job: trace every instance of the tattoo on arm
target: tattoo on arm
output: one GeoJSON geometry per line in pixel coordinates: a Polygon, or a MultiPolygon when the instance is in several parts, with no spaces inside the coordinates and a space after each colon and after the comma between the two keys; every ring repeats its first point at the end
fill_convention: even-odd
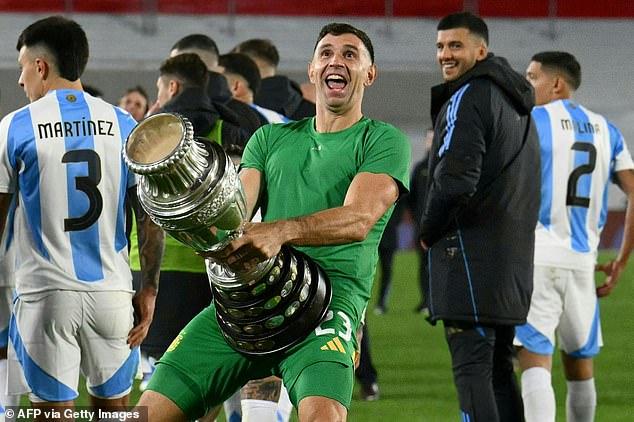
{"type": "Polygon", "coordinates": [[[241,389],[241,399],[246,399],[263,400],[277,402],[280,396],[282,381],[278,379],[274,379],[266,378],[267,379],[251,380],[241,389]]]}
{"type": "Polygon", "coordinates": [[[136,186],[128,190],[127,197],[134,211],[137,227],[139,253],[141,268],[141,274],[142,286],[149,286],[158,289],[160,268],[163,255],[165,238],[163,230],[151,220],[149,216],[142,207],[136,194],[136,186]]]}

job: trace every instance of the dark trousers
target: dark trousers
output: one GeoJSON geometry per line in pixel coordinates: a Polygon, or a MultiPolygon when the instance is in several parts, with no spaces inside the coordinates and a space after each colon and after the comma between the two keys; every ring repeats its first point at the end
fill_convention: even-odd
{"type": "Polygon", "coordinates": [[[379,254],[379,262],[381,267],[380,288],[380,292],[378,306],[386,310],[392,282],[393,263],[394,259],[395,249],[391,248],[382,248],[380,246],[378,250],[379,254]]]}
{"type": "Polygon", "coordinates": [[[478,326],[474,324],[454,321],[444,321],[446,338],[451,354],[454,378],[463,419],[472,422],[523,422],[523,406],[516,378],[512,367],[514,326],[478,326]]]}
{"type": "Polygon", "coordinates": [[[377,382],[377,372],[374,366],[373,366],[370,348],[370,340],[367,327],[367,323],[363,325],[363,331],[360,349],[360,358],[359,365],[355,372],[355,375],[358,381],[363,385],[368,385],[377,382]]]}
{"type": "Polygon", "coordinates": [[[419,287],[421,298],[419,308],[428,308],[428,282],[429,278],[428,267],[428,252],[423,249],[420,245],[417,245],[416,248],[419,259],[419,287]]]}

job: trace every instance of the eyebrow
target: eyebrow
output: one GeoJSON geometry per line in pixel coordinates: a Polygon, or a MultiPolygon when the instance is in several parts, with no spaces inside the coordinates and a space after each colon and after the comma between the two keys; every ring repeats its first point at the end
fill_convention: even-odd
{"type": "MultiPolygon", "coordinates": [[[[344,48],[348,48],[357,51],[359,51],[359,47],[358,49],[355,45],[349,44],[344,44],[343,46],[344,48]]],[[[321,50],[325,48],[333,48],[334,46],[333,44],[329,43],[328,44],[324,44],[319,47],[318,50],[321,50]]]]}

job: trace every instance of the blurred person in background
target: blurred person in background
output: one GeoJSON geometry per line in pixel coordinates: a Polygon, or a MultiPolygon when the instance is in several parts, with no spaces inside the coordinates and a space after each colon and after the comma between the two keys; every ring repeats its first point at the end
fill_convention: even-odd
{"type": "Polygon", "coordinates": [[[203,34],[191,34],[182,38],[173,45],[169,54],[172,57],[185,53],[192,53],[198,55],[206,66],[209,72],[207,87],[207,93],[213,105],[218,112],[222,120],[237,126],[245,132],[246,138],[250,137],[261,124],[260,120],[256,112],[252,108],[240,101],[233,98],[229,89],[226,78],[220,73],[221,69],[218,64],[219,54],[218,48],[214,40],[203,34]]]}
{"type": "Polygon", "coordinates": [[[258,93],[261,86],[261,80],[258,68],[254,61],[247,55],[240,53],[229,53],[219,57],[219,64],[226,79],[233,97],[248,104],[258,112],[262,124],[275,123],[285,123],[292,120],[277,112],[258,105],[254,103],[254,97],[258,93]]]}
{"type": "Polygon", "coordinates": [[[277,74],[277,69],[280,59],[278,50],[270,40],[262,39],[250,39],[240,43],[233,48],[231,52],[243,53],[250,57],[257,65],[261,75],[261,86],[254,100],[256,104],[282,114],[293,120],[298,120],[315,115],[315,103],[305,99],[300,86],[294,81],[283,75],[277,74]]]}
{"type": "Polygon", "coordinates": [[[129,112],[137,122],[141,121],[147,114],[150,106],[150,102],[149,97],[144,89],[139,85],[127,89],[120,99],[119,102],[119,107],[129,112]]]}

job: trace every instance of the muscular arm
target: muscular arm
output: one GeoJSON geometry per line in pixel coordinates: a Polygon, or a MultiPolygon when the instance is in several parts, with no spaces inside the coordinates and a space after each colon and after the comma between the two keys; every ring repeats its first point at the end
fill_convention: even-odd
{"type": "MultiPolygon", "coordinates": [[[[333,245],[350,243],[364,240],[372,228],[381,217],[398,198],[399,192],[397,184],[392,177],[386,174],[377,174],[364,172],[357,175],[351,183],[342,206],[320,211],[306,216],[263,223],[250,223],[245,225],[244,234],[214,257],[237,267],[243,265],[246,269],[255,263],[271,257],[278,253],[283,244],[302,246],[333,245]]],[[[256,191],[250,186],[245,186],[248,204],[256,191]]]]}
{"type": "Polygon", "coordinates": [[[625,219],[623,240],[617,257],[607,263],[603,264],[597,265],[596,270],[604,272],[607,276],[603,284],[597,287],[597,295],[601,297],[609,295],[616,285],[621,274],[627,264],[630,255],[634,246],[634,171],[630,170],[624,170],[616,173],[619,185],[627,196],[627,206],[625,219]]]}
{"type": "Polygon", "coordinates": [[[140,290],[133,299],[134,306],[138,319],[129,334],[128,342],[132,348],[140,345],[146,336],[153,318],[155,301],[158,290],[160,270],[164,247],[164,232],[160,227],[153,223],[138,201],[136,186],[128,190],[127,197],[131,204],[135,214],[137,230],[139,253],[141,268],[141,286],[140,290]]]}

